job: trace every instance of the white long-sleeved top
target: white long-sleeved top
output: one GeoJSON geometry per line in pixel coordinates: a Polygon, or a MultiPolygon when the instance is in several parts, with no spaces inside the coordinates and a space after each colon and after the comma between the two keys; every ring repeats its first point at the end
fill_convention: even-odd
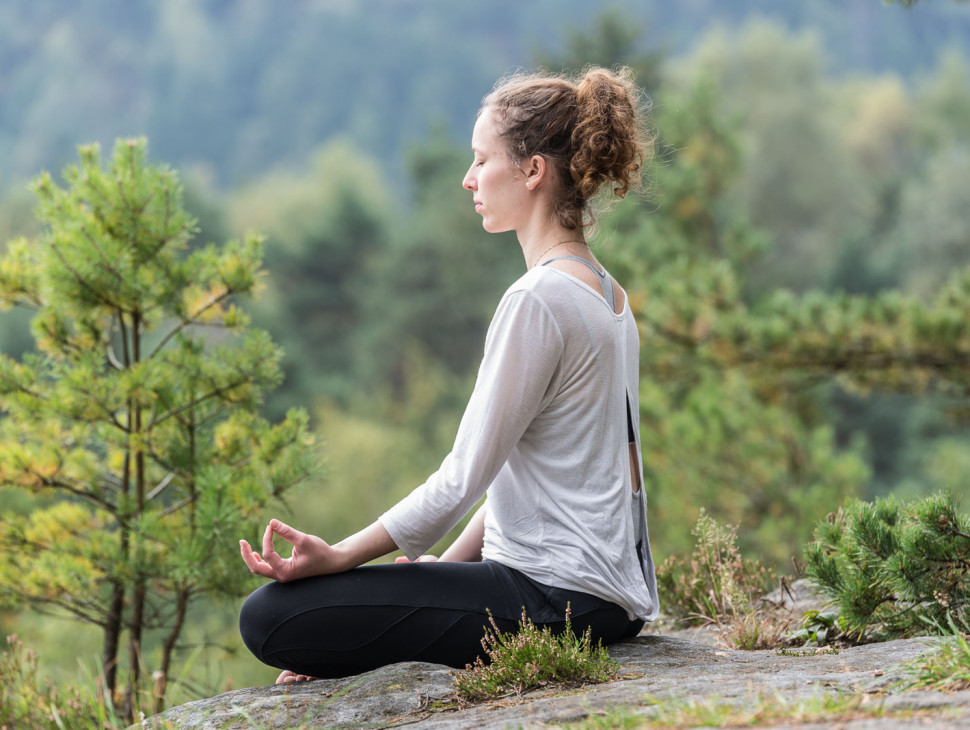
{"type": "MultiPolygon", "coordinates": [[[[622,312],[614,313],[601,294],[574,277],[551,267],[534,267],[513,284],[504,295],[490,325],[475,388],[462,419],[452,451],[429,479],[379,518],[398,547],[413,561],[443,537],[487,493],[483,556],[520,571],[542,584],[594,594],[624,607],[630,618],[656,619],[658,607],[653,560],[650,552],[644,499],[633,498],[628,447],[627,398],[635,426],[638,420],[639,336],[627,298],[622,312]],[[639,557],[635,546],[635,518],[643,538],[639,557]]],[[[634,427],[637,450],[640,454],[639,429],[634,427]]]]}

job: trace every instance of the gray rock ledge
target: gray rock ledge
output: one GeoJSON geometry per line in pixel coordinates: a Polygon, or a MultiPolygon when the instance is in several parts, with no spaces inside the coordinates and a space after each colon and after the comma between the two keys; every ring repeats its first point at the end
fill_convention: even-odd
{"type": "MultiPolygon", "coordinates": [[[[380,728],[406,725],[409,729],[450,728],[492,729],[554,727],[580,721],[593,714],[624,705],[648,715],[651,702],[675,699],[701,700],[716,697],[742,704],[755,694],[776,694],[787,699],[825,693],[865,691],[874,695],[902,677],[900,666],[936,646],[933,639],[899,640],[810,656],[786,656],[773,651],[733,651],[670,636],[643,635],[612,646],[609,652],[622,664],[623,680],[572,690],[550,688],[503,701],[458,711],[452,698],[450,669],[437,664],[401,663],[350,678],[237,690],[170,709],[131,728],[158,730],[165,728],[207,730],[321,728],[380,728]]],[[[850,719],[839,723],[839,727],[857,730],[927,727],[942,728],[970,728],[970,691],[949,693],[921,691],[890,695],[881,700],[888,711],[911,710],[911,714],[894,717],[850,719]]],[[[827,727],[801,724],[800,730],[827,727]]]]}

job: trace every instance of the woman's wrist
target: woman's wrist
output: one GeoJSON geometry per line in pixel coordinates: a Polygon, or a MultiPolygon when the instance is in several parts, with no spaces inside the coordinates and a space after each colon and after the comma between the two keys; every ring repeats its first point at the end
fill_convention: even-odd
{"type": "Polygon", "coordinates": [[[333,572],[342,572],[357,567],[396,550],[397,546],[391,538],[387,531],[380,522],[374,522],[369,526],[332,546],[335,554],[332,563],[337,570],[333,572]]]}

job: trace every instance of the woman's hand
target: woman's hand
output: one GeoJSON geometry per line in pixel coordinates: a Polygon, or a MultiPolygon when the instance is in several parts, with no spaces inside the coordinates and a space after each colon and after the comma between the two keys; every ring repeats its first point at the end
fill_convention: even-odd
{"type": "Polygon", "coordinates": [[[386,530],[379,521],[332,546],[318,537],[301,532],[273,518],[268,525],[263,535],[262,554],[254,552],[246,540],[240,540],[241,555],[252,573],[281,582],[286,582],[318,575],[326,575],[346,571],[394,551],[397,547],[386,530]],[[274,533],[293,545],[291,557],[285,559],[278,555],[274,548],[274,533]]]}
{"type": "Polygon", "coordinates": [[[253,574],[258,575],[281,582],[286,582],[317,575],[321,575],[340,572],[349,568],[342,553],[318,537],[304,533],[283,523],[276,519],[269,521],[263,536],[262,554],[254,551],[246,540],[240,540],[240,549],[242,557],[253,574]],[[274,550],[274,533],[293,545],[292,556],[284,559],[274,550]]]}
{"type": "Polygon", "coordinates": [[[399,564],[415,562],[434,562],[440,560],[437,556],[430,554],[425,554],[418,557],[415,561],[411,561],[410,559],[405,556],[400,556],[396,558],[394,562],[399,564]]]}

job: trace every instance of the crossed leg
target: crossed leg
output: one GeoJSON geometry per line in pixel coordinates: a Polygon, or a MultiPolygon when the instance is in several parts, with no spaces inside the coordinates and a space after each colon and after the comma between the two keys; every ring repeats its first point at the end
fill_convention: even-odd
{"type": "Polygon", "coordinates": [[[247,646],[260,661],[284,670],[277,681],[285,683],[315,677],[343,677],[361,673],[389,664],[405,661],[424,661],[462,668],[482,653],[482,639],[491,617],[502,632],[516,631],[523,612],[537,625],[563,631],[567,604],[570,608],[572,628],[578,634],[591,627],[594,642],[601,639],[605,644],[636,633],[640,622],[630,622],[621,607],[589,594],[544,586],[511,569],[491,561],[473,563],[418,563],[361,567],[341,574],[263,585],[248,598],[240,614],[240,631],[247,646]]]}

